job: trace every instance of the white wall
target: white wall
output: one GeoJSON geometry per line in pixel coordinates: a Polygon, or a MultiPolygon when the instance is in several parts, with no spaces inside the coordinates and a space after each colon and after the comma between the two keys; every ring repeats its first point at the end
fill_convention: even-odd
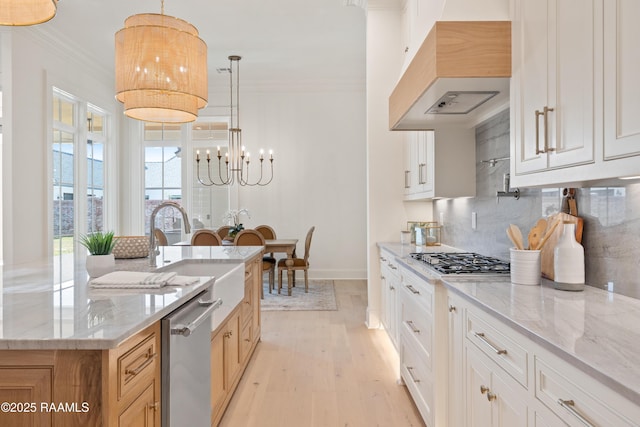
{"type": "Polygon", "coordinates": [[[118,108],[113,96],[113,79],[58,46],[50,39],[40,36],[40,32],[25,28],[16,28],[2,32],[3,55],[2,59],[4,100],[3,181],[3,248],[5,264],[19,264],[34,261],[47,261],[51,246],[49,198],[50,190],[50,170],[49,159],[51,135],[49,115],[51,96],[49,83],[113,112],[118,108]]]}
{"type": "Polygon", "coordinates": [[[366,181],[365,96],[364,87],[340,88],[323,87],[323,90],[308,90],[242,91],[241,123],[243,142],[254,158],[253,167],[257,167],[258,148],[274,149],[274,180],[266,187],[239,187],[238,192],[238,208],[248,208],[252,217],[244,222],[249,227],[267,223],[276,229],[278,237],[299,239],[297,255],[304,256],[304,237],[311,226],[316,227],[312,240],[310,262],[310,277],[323,278],[366,278],[366,181]]]}
{"type": "Polygon", "coordinates": [[[388,131],[388,96],[392,91],[399,76],[402,61],[400,15],[400,8],[393,6],[377,6],[370,3],[367,14],[367,194],[368,198],[367,211],[368,232],[367,237],[368,302],[367,323],[370,328],[378,327],[380,323],[380,275],[377,242],[398,241],[400,228],[406,221],[402,200],[402,174],[403,166],[402,133],[388,131]]]}

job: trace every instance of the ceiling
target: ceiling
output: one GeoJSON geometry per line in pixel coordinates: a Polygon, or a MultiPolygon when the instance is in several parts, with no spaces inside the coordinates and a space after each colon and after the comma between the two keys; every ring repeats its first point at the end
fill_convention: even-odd
{"type": "MultiPolygon", "coordinates": [[[[219,74],[215,69],[229,67],[228,55],[241,55],[240,67],[241,85],[263,87],[289,85],[293,86],[335,84],[364,85],[365,71],[365,11],[360,7],[346,5],[360,0],[165,0],[163,13],[188,21],[196,27],[208,47],[209,87],[228,87],[228,75],[219,74]]],[[[57,15],[50,21],[40,26],[42,30],[61,42],[86,53],[103,67],[112,71],[114,62],[114,36],[128,16],[141,13],[161,13],[161,0],[60,0],[57,15]]]]}

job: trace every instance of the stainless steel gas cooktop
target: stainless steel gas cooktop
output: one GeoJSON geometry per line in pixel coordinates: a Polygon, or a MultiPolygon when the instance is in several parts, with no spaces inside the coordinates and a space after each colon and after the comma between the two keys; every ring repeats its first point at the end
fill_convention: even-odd
{"type": "Polygon", "coordinates": [[[510,273],[510,264],[497,258],[481,255],[476,253],[462,252],[453,252],[449,253],[441,252],[433,253],[411,253],[410,257],[420,261],[442,274],[506,274],[510,273]]]}

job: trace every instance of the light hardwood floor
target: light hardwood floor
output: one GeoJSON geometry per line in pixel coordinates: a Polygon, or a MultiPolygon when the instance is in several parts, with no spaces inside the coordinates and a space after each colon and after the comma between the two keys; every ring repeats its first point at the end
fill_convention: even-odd
{"type": "Polygon", "coordinates": [[[425,426],[405,387],[397,384],[398,359],[384,330],[369,330],[364,324],[367,301],[366,281],[362,280],[335,281],[338,311],[271,311],[262,313],[262,338],[219,426],[231,427],[375,427],[425,426]]]}

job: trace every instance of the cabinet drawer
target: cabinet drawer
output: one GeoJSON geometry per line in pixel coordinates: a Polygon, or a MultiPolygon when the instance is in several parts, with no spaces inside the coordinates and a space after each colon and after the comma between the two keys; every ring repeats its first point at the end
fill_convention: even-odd
{"type": "Polygon", "coordinates": [[[241,304],[242,306],[241,311],[241,315],[242,323],[245,324],[251,320],[253,311],[252,303],[253,301],[253,289],[252,282],[250,281],[245,283],[244,298],[241,304]]]}
{"type": "Polygon", "coordinates": [[[571,373],[571,367],[560,361],[552,361],[555,363],[547,363],[536,356],[535,361],[535,397],[562,419],[566,423],[571,426],[620,426],[638,426],[640,421],[640,409],[580,371],[571,373]],[[558,370],[562,370],[562,375],[558,370]]]}
{"type": "Polygon", "coordinates": [[[507,326],[503,325],[496,320],[490,323],[483,320],[477,315],[475,310],[467,309],[465,337],[475,345],[515,379],[526,388],[527,386],[528,352],[516,342],[515,332],[509,330],[507,326]]]}
{"type": "Polygon", "coordinates": [[[425,313],[431,316],[433,315],[434,299],[434,295],[433,286],[409,271],[403,269],[402,274],[402,289],[404,294],[418,303],[423,307],[425,313]]]}
{"type": "Polygon", "coordinates": [[[424,352],[426,367],[431,373],[432,369],[433,333],[433,318],[431,314],[426,312],[417,302],[414,298],[403,293],[401,299],[401,310],[400,317],[401,327],[406,336],[414,339],[424,352]]]}
{"type": "Polygon", "coordinates": [[[118,389],[118,398],[119,400],[135,389],[139,386],[143,386],[153,381],[159,361],[159,350],[157,346],[155,333],[150,335],[137,345],[117,359],[118,389]]]}
{"type": "Polygon", "coordinates": [[[428,425],[434,425],[434,395],[433,378],[427,368],[427,363],[422,352],[416,348],[412,341],[407,337],[404,332],[400,334],[400,362],[401,375],[427,426],[428,425]]]}
{"type": "Polygon", "coordinates": [[[243,327],[240,339],[240,360],[244,361],[249,354],[252,345],[253,339],[253,330],[252,323],[250,322],[243,327]]]}

